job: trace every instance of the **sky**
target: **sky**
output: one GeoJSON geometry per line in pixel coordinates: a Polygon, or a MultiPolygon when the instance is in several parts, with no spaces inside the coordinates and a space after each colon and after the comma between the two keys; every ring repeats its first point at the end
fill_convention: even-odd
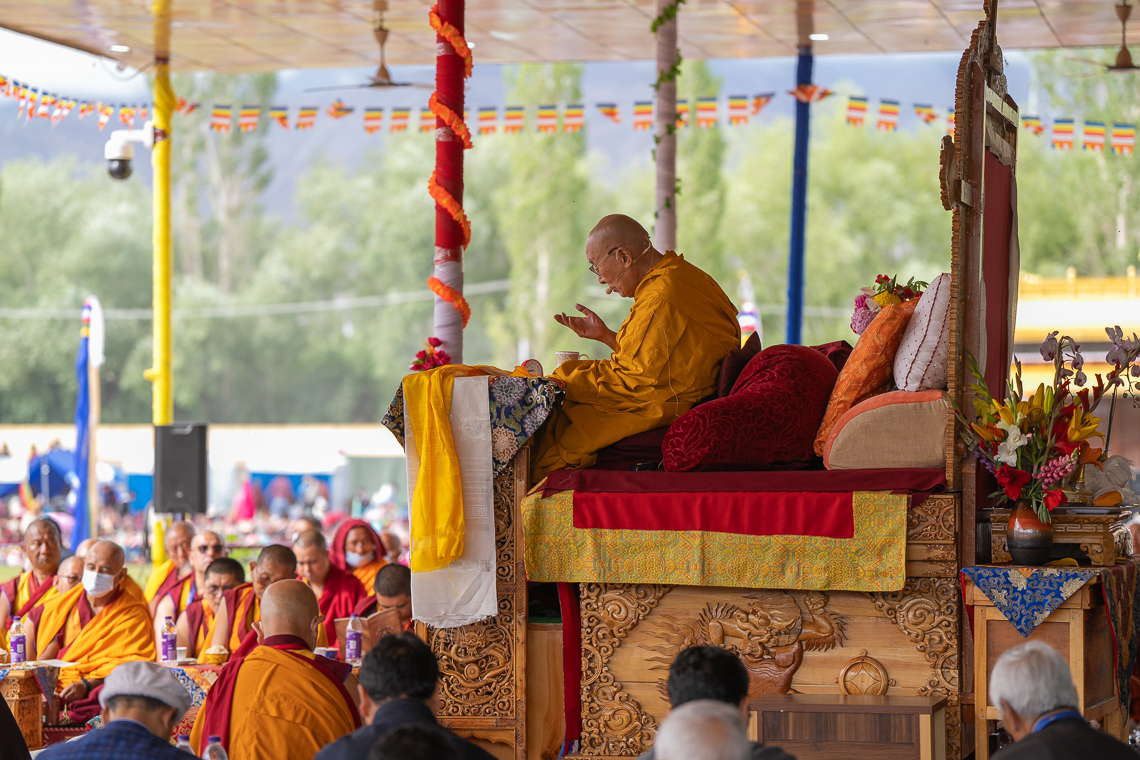
{"type": "MultiPolygon", "coordinates": [[[[322,113],[314,129],[298,133],[271,125],[269,145],[275,177],[262,198],[268,211],[289,215],[298,178],[314,160],[334,161],[350,167],[364,151],[385,146],[386,133],[367,135],[360,124],[365,106],[410,106],[414,110],[426,105],[431,89],[410,87],[382,90],[348,89],[336,92],[306,93],[307,88],[362,84],[374,71],[368,68],[289,70],[279,72],[276,102],[292,107],[291,116],[300,105],[321,105],[322,113]],[[338,96],[357,109],[354,115],[336,122],[324,116],[323,109],[338,96]]],[[[932,104],[940,116],[952,105],[960,53],[847,56],[827,56],[826,42],[817,43],[814,81],[829,88],[868,96],[872,113],[879,97],[901,101],[900,130],[920,128],[912,103],[932,104]]],[[[603,181],[612,180],[632,165],[648,165],[653,144],[651,132],[634,132],[630,125],[632,100],[652,100],[655,67],[652,61],[585,64],[581,97],[586,106],[588,148],[593,154],[590,165],[603,181]],[[598,102],[623,103],[623,124],[613,124],[592,106],[598,102]]],[[[129,104],[151,100],[147,72],[118,71],[111,61],[0,29],[0,75],[71,98],[129,104]]],[[[17,101],[0,98],[0,163],[29,156],[52,157],[70,153],[85,161],[101,161],[103,148],[112,126],[99,133],[94,114],[79,122],[74,113],[55,127],[45,120],[16,120],[17,101]]],[[[713,73],[724,80],[720,96],[774,92],[778,95],[760,114],[759,121],[794,117],[794,100],[784,93],[794,86],[795,58],[721,59],[708,62],[713,73]]],[[[468,108],[506,105],[502,65],[476,65],[466,93],[468,108]]],[[[1010,93],[1025,114],[1035,114],[1036,103],[1031,95],[1029,58],[1023,53],[1006,51],[1006,69],[1010,93]]],[[[390,66],[395,81],[433,83],[432,66],[390,66]]],[[[146,151],[137,150],[132,181],[150,182],[150,174],[146,151]]]]}

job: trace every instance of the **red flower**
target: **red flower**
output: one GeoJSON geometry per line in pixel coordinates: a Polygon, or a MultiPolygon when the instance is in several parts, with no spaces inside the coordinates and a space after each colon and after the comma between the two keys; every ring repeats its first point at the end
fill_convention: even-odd
{"type": "Polygon", "coordinates": [[[1009,500],[1014,501],[1019,499],[1023,488],[1029,481],[1031,477],[1029,473],[1012,467],[1008,465],[1003,465],[996,473],[996,477],[997,481],[1004,491],[1009,500]]]}
{"type": "Polygon", "coordinates": [[[1058,489],[1059,490],[1047,491],[1045,493],[1044,503],[1048,510],[1051,511],[1056,507],[1061,506],[1067,503],[1067,497],[1062,490],[1058,489]]]}
{"type": "Polygon", "coordinates": [[[434,348],[437,348],[443,344],[442,340],[441,340],[436,337],[429,337],[427,340],[428,344],[434,348]]]}

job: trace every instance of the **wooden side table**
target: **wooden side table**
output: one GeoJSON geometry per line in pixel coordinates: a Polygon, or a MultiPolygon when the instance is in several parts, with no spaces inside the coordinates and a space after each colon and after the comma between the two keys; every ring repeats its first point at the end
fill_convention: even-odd
{"type": "Polygon", "coordinates": [[[997,708],[988,704],[989,675],[1003,652],[1028,640],[1042,640],[1057,649],[1068,662],[1079,697],[1078,708],[1087,720],[1099,720],[1106,731],[1124,741],[1126,709],[1122,711],[1117,693],[1112,639],[1099,578],[1095,576],[1063,603],[1025,638],[977,587],[967,581],[966,603],[973,605],[975,686],[975,760],[987,760],[989,756],[989,722],[1000,718],[997,708]]]}
{"type": "MultiPolygon", "coordinates": [[[[1131,511],[1115,509],[1100,515],[1075,514],[1061,506],[1051,513],[1055,544],[1076,544],[1087,553],[1094,567],[1114,565],[1116,554],[1116,535],[1131,517],[1131,511]]],[[[994,509],[991,521],[991,546],[993,563],[998,564],[1012,562],[1007,547],[1006,531],[1010,509],[994,509]]]]}
{"type": "Polygon", "coordinates": [[[882,696],[818,694],[766,694],[749,702],[749,738],[768,746],[780,747],[800,760],[903,760],[946,760],[946,738],[945,717],[947,698],[938,696],[882,696]]]}
{"type": "Polygon", "coordinates": [[[17,722],[28,748],[34,750],[43,747],[42,727],[44,720],[45,701],[34,674],[30,671],[12,670],[0,682],[0,691],[17,722]]]}

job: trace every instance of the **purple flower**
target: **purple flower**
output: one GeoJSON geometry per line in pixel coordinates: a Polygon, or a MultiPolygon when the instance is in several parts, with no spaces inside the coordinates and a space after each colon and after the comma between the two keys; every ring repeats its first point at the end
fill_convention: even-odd
{"type": "Polygon", "coordinates": [[[1050,362],[1055,360],[1059,348],[1057,339],[1058,331],[1054,331],[1048,335],[1046,339],[1042,344],[1040,350],[1040,354],[1045,361],[1050,362]]]}
{"type": "Polygon", "coordinates": [[[1140,377],[1140,365],[1133,365],[1130,369],[1130,373],[1132,377],[1140,377]]]}
{"type": "Polygon", "coordinates": [[[866,302],[869,297],[865,294],[861,293],[855,297],[855,310],[863,309],[867,309],[866,302]]]}
{"type": "Polygon", "coordinates": [[[1078,386],[1083,386],[1087,383],[1087,378],[1086,374],[1081,371],[1076,371],[1075,382],[1078,386]]]}

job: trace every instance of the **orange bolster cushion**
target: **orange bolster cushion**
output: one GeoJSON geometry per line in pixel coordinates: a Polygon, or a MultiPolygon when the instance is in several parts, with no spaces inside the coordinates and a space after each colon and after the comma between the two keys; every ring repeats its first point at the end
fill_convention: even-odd
{"type": "Polygon", "coordinates": [[[891,390],[894,386],[893,369],[895,355],[919,299],[912,299],[901,304],[889,304],[883,307],[861,336],[840,373],[831,395],[827,410],[814,442],[814,451],[817,456],[823,456],[824,446],[832,429],[841,417],[856,404],[876,394],[891,390]]]}
{"type": "Polygon", "coordinates": [[[945,464],[946,424],[948,420],[949,408],[941,389],[915,392],[895,391],[877,395],[852,407],[839,419],[827,438],[823,454],[825,467],[836,470],[904,468],[942,468],[945,464]]]}

